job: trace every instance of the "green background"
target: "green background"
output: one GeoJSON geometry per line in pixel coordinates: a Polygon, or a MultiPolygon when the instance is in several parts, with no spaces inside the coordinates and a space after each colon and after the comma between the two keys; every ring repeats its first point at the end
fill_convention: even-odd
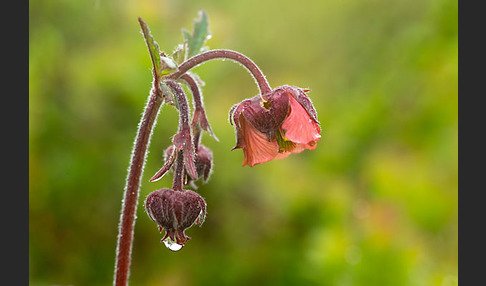
{"type": "Polygon", "coordinates": [[[214,1],[162,0],[90,1],[30,0],[29,11],[29,278],[31,285],[108,285],[112,284],[118,222],[130,154],[138,123],[151,87],[151,61],[136,17],[143,17],[162,51],[169,53],[182,41],[182,27],[191,30],[199,8],[208,13],[212,37],[207,43],[210,48],[232,49],[247,55],[263,70],[272,88],[286,84],[312,89],[309,95],[315,106],[322,129],[322,138],[316,149],[252,167],[242,167],[242,150],[230,151],[236,142],[233,128],[228,121],[228,111],[232,105],[257,94],[258,90],[253,80],[242,67],[229,61],[212,61],[194,69],[204,82],[203,92],[208,118],[219,142],[204,133],[202,142],[214,151],[214,168],[209,182],[197,189],[208,203],[208,216],[202,227],[192,227],[186,231],[192,239],[181,251],[174,253],[165,248],[155,225],[145,213],[142,202],[151,191],[171,186],[172,174],[153,184],[147,181],[162,165],[163,153],[177,129],[178,114],[172,106],[163,106],[154,131],[144,172],[137,214],[130,281],[134,285],[455,285],[458,279],[458,90],[458,3],[451,0],[413,0],[273,1],[251,0],[214,1]]]}

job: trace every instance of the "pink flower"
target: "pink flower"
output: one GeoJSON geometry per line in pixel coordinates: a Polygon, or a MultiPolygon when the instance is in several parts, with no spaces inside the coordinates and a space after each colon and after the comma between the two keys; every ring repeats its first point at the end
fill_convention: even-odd
{"type": "Polygon", "coordinates": [[[258,95],[252,98],[244,100],[230,109],[230,123],[235,125],[237,143],[233,150],[239,148],[243,149],[244,158],[243,165],[252,166],[275,159],[285,158],[292,153],[299,153],[306,149],[312,150],[316,148],[316,144],[321,138],[320,134],[321,130],[317,118],[317,114],[310,100],[305,93],[309,90],[285,85],[277,88],[262,96],[258,95]]]}

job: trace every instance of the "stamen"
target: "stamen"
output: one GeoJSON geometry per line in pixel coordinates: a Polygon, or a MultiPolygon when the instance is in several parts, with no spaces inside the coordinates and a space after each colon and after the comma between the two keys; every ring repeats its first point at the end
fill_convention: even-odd
{"type": "Polygon", "coordinates": [[[289,140],[282,134],[282,130],[280,129],[275,132],[277,142],[279,146],[279,153],[287,152],[291,152],[295,147],[296,145],[297,144],[289,140]]]}

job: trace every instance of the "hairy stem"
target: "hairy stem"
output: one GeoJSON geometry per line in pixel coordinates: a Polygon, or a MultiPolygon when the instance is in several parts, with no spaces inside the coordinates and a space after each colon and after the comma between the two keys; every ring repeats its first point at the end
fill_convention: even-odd
{"type": "Polygon", "coordinates": [[[202,130],[203,129],[209,132],[212,137],[217,141],[219,140],[214,134],[211,128],[207,119],[203,103],[202,96],[200,89],[195,79],[189,74],[185,72],[181,77],[190,88],[193,96],[193,101],[194,111],[191,125],[193,133],[193,142],[195,150],[198,150],[198,146],[199,147],[202,130]]]}
{"type": "Polygon", "coordinates": [[[184,183],[185,177],[184,158],[183,150],[179,150],[181,151],[177,151],[173,181],[173,187],[172,185],[173,190],[178,191],[182,191],[184,183]]]}
{"type": "Polygon", "coordinates": [[[201,93],[198,85],[196,81],[190,74],[186,73],[179,77],[186,82],[190,88],[193,96],[194,105],[194,109],[204,109],[203,106],[201,93]]]}
{"type": "Polygon", "coordinates": [[[115,286],[123,286],[128,285],[128,281],[131,258],[131,253],[133,241],[133,235],[141,178],[145,161],[148,145],[149,147],[150,138],[163,98],[159,88],[153,88],[142,117],[136,137],[132,153],[128,175],[124,194],[124,198],[122,202],[122,210],[120,219],[117,248],[114,283],[115,286]]]}
{"type": "Polygon", "coordinates": [[[189,108],[188,104],[187,99],[183,90],[177,82],[170,80],[166,80],[168,81],[164,81],[164,82],[173,92],[176,98],[179,108],[179,131],[180,131],[185,128],[190,128],[189,123],[189,108]]]}
{"type": "Polygon", "coordinates": [[[262,72],[254,62],[244,55],[240,53],[230,50],[221,50],[211,50],[197,55],[190,58],[180,65],[177,71],[168,76],[172,79],[177,79],[191,69],[195,67],[204,62],[216,59],[229,59],[237,62],[243,65],[251,74],[257,83],[260,91],[261,95],[271,92],[271,88],[268,82],[262,72]]]}
{"type": "Polygon", "coordinates": [[[170,80],[163,81],[172,91],[175,95],[179,108],[179,126],[178,133],[174,136],[173,141],[174,144],[178,149],[183,151],[185,168],[190,177],[196,180],[197,178],[197,173],[194,160],[194,148],[191,136],[189,121],[189,107],[187,101],[186,95],[181,87],[177,82],[170,80]]]}

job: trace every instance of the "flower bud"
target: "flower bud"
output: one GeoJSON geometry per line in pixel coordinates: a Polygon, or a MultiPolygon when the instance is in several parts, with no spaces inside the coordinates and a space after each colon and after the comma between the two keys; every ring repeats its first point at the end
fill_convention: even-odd
{"type": "Polygon", "coordinates": [[[190,190],[176,191],[165,188],[153,192],[148,195],[145,201],[145,208],[148,215],[151,219],[157,223],[159,227],[159,231],[165,230],[165,236],[160,240],[168,246],[173,242],[182,247],[191,238],[185,235],[185,230],[195,224],[203,225],[206,213],[206,202],[199,194],[190,190]]]}
{"type": "Polygon", "coordinates": [[[209,178],[209,176],[211,172],[212,167],[213,155],[212,151],[207,147],[201,144],[200,144],[197,151],[196,150],[195,161],[196,170],[198,175],[198,179],[203,177],[203,181],[206,182],[209,178]]]}
{"type": "MultiPolygon", "coordinates": [[[[212,168],[213,154],[211,150],[207,147],[202,144],[199,144],[198,148],[195,154],[195,165],[197,176],[194,180],[195,181],[202,178],[205,183],[208,179],[212,168]]],[[[166,149],[164,156],[165,161],[169,160],[173,151],[173,145],[166,149]]],[[[187,174],[187,181],[193,179],[187,174]]]]}

